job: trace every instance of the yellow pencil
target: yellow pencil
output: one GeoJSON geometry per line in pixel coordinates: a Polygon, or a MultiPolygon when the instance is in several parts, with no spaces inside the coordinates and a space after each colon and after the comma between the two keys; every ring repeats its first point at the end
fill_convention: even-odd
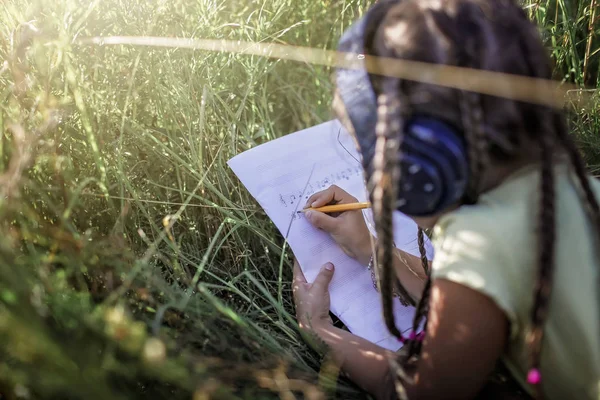
{"type": "Polygon", "coordinates": [[[325,213],[329,213],[342,212],[346,211],[363,209],[370,208],[371,204],[368,202],[361,202],[357,203],[351,203],[330,205],[314,208],[306,208],[297,212],[305,212],[310,210],[313,211],[317,211],[325,213]]]}

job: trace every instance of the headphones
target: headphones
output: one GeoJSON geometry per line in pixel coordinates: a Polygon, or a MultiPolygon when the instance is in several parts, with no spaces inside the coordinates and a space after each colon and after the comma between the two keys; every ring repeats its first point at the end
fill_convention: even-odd
{"type": "MultiPolygon", "coordinates": [[[[414,115],[409,117],[404,125],[404,139],[400,148],[401,180],[398,184],[397,210],[409,216],[426,216],[436,214],[451,205],[464,200],[466,196],[469,170],[466,145],[463,138],[455,128],[442,120],[426,116],[414,115]]],[[[377,99],[366,68],[349,69],[337,68],[336,73],[337,89],[353,129],[361,151],[365,170],[369,169],[375,154],[375,129],[377,121],[377,99]]],[[[354,24],[342,35],[337,51],[344,53],[354,62],[364,60],[364,48],[366,28],[377,13],[377,8],[391,3],[381,1],[368,11],[366,15],[354,24]]]]}

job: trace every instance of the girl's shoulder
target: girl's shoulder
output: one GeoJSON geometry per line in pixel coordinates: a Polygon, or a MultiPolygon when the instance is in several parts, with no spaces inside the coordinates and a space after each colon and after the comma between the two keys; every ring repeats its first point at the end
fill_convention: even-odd
{"type": "MultiPolygon", "coordinates": [[[[513,328],[518,326],[514,317],[525,308],[522,304],[529,304],[536,274],[539,247],[540,201],[539,171],[533,167],[514,176],[495,189],[483,195],[477,204],[460,208],[443,216],[435,226],[433,240],[435,255],[432,266],[433,276],[457,282],[483,293],[494,299],[513,321],[513,328]]],[[[555,247],[557,268],[555,272],[559,276],[565,275],[563,283],[572,275],[572,266],[576,265],[588,272],[598,263],[595,251],[594,227],[586,211],[585,203],[578,188],[578,182],[570,170],[559,166],[555,178],[555,189],[554,212],[556,239],[555,247]]],[[[592,189],[600,200],[600,182],[592,177],[588,177],[592,189]]]]}
{"type": "MultiPolygon", "coordinates": [[[[521,203],[529,207],[538,205],[541,189],[541,172],[539,165],[533,164],[524,167],[516,171],[510,175],[499,185],[495,188],[481,195],[481,200],[480,204],[485,206],[494,205],[513,205],[521,203]]],[[[579,203],[580,197],[579,189],[580,183],[572,167],[567,163],[561,162],[554,165],[554,189],[557,198],[575,200],[579,203]]],[[[598,198],[600,195],[600,180],[588,174],[586,178],[598,198]]]]}
{"type": "MultiPolygon", "coordinates": [[[[540,169],[532,165],[520,169],[510,176],[499,186],[481,195],[477,204],[473,205],[463,206],[443,216],[438,222],[434,230],[437,236],[443,237],[461,231],[479,232],[486,237],[494,238],[500,246],[504,241],[508,247],[526,244],[532,240],[539,222],[539,210],[541,197],[540,180],[540,169]]],[[[554,186],[556,214],[559,225],[566,215],[580,214],[585,213],[578,180],[567,164],[560,164],[555,166],[554,186]]],[[[587,175],[590,186],[596,197],[600,202],[600,180],[587,175]]]]}

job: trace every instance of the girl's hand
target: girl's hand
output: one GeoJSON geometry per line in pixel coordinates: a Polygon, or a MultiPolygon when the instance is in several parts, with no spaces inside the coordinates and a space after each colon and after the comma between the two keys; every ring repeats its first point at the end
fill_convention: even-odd
{"type": "MultiPolygon", "coordinates": [[[[309,222],[314,226],[330,234],[347,255],[355,259],[364,265],[368,265],[372,253],[371,246],[371,234],[365,222],[362,212],[358,210],[342,212],[337,215],[333,214],[330,215],[316,211],[307,211],[305,215],[309,222]]],[[[331,204],[339,204],[356,203],[357,199],[335,185],[331,185],[328,189],[314,194],[308,199],[306,207],[311,207],[315,208],[331,204]]]]}
{"type": "Polygon", "coordinates": [[[295,258],[294,265],[293,292],[297,319],[301,329],[316,333],[325,326],[332,325],[332,321],[329,314],[330,308],[329,284],[334,274],[334,268],[331,263],[325,264],[312,284],[307,282],[296,259],[295,258]]]}

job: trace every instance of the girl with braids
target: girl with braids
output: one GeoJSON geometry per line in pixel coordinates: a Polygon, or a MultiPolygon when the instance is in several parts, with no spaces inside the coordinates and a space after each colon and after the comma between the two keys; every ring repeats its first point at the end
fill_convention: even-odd
{"type": "MultiPolygon", "coordinates": [[[[599,183],[587,175],[581,158],[568,133],[564,116],[556,109],[370,73],[363,69],[338,69],[335,112],[357,140],[374,209],[377,234],[375,258],[388,328],[405,344],[399,354],[392,354],[329,324],[327,286],[335,267],[328,264],[312,284],[306,283],[296,265],[294,287],[297,315],[301,328],[321,339],[327,346],[329,354],[352,380],[379,399],[396,398],[488,398],[501,392],[490,388],[493,371],[500,364],[530,397],[554,399],[600,399],[600,325],[598,240],[600,236],[599,183]],[[430,269],[413,259],[400,264],[392,254],[391,217],[395,210],[411,216],[420,227],[432,228],[435,256],[430,269]],[[417,302],[413,332],[405,338],[395,326],[390,307],[395,275],[403,288],[399,295],[417,302]]],[[[391,58],[488,70],[550,80],[551,66],[537,30],[515,0],[389,0],[378,3],[343,35],[339,50],[361,60],[374,71],[391,58]]],[[[360,261],[368,265],[365,234],[359,219],[344,213],[335,217],[314,213],[311,218],[360,261]]],[[[334,200],[349,201],[338,188],[311,198],[320,204],[334,200]]]]}

